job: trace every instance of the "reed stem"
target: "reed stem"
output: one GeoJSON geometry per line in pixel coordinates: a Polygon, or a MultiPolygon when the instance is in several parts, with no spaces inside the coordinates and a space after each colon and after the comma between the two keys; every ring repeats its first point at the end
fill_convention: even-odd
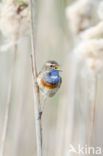
{"type": "Polygon", "coordinates": [[[95,116],[95,111],[97,96],[97,76],[95,73],[94,78],[94,96],[92,101],[91,102],[90,110],[91,108],[90,113],[90,118],[89,127],[88,140],[88,146],[92,146],[93,144],[94,130],[95,116]]]}
{"type": "Polygon", "coordinates": [[[31,20],[31,41],[32,51],[31,56],[32,72],[32,81],[33,85],[32,83],[33,88],[34,104],[34,114],[35,122],[36,134],[37,150],[37,156],[42,156],[42,134],[41,125],[40,110],[40,101],[39,88],[37,82],[37,71],[36,58],[36,54],[35,41],[34,32],[34,28],[33,13],[33,4],[32,0],[30,0],[30,4],[31,20]]]}
{"type": "Polygon", "coordinates": [[[14,69],[14,65],[16,60],[17,46],[17,44],[15,44],[14,47],[14,53],[13,64],[11,69],[9,83],[7,84],[9,84],[8,88],[8,92],[7,101],[5,113],[4,120],[3,130],[2,134],[1,143],[0,152],[0,156],[4,156],[4,151],[6,139],[7,133],[8,124],[9,116],[10,104],[12,93],[12,89],[13,81],[12,83],[13,79],[14,69]]]}

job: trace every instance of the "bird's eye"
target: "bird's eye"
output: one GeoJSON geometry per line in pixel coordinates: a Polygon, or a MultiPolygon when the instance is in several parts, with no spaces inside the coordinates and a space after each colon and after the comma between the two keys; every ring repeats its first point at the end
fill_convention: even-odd
{"type": "Polygon", "coordinates": [[[53,66],[54,65],[50,65],[51,69],[53,66]]]}

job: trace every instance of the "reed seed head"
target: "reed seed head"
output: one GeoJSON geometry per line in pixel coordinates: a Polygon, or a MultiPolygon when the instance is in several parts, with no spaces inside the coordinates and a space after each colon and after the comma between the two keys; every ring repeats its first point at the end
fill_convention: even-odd
{"type": "Polygon", "coordinates": [[[1,3],[0,8],[0,29],[2,33],[5,37],[15,37],[17,33],[18,35],[19,33],[19,38],[23,37],[28,34],[29,26],[29,6],[28,4],[24,2],[20,3],[18,3],[14,1],[15,2],[8,0],[10,1],[8,1],[1,3]]]}
{"type": "Polygon", "coordinates": [[[92,39],[98,39],[103,38],[103,21],[102,21],[97,24],[97,25],[90,28],[89,28],[81,34],[81,38],[85,40],[92,39]]]}
{"type": "Polygon", "coordinates": [[[86,29],[90,26],[91,22],[91,12],[93,5],[93,1],[91,0],[79,0],[75,2],[71,5],[66,8],[66,16],[68,20],[68,22],[74,34],[78,34],[86,29]]]}
{"type": "Polygon", "coordinates": [[[93,40],[86,40],[79,44],[78,47],[75,48],[75,52],[77,56],[78,56],[83,60],[84,60],[89,69],[91,69],[95,71],[101,71],[99,70],[103,69],[103,39],[97,39],[99,40],[95,39],[91,39],[93,40]]]}

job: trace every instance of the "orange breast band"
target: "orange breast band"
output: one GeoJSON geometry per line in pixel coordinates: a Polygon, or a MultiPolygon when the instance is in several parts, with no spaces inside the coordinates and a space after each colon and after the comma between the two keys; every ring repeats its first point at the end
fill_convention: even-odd
{"type": "Polygon", "coordinates": [[[49,89],[54,89],[58,87],[58,83],[54,85],[48,84],[42,79],[44,78],[41,78],[41,84],[45,87],[49,89]]]}

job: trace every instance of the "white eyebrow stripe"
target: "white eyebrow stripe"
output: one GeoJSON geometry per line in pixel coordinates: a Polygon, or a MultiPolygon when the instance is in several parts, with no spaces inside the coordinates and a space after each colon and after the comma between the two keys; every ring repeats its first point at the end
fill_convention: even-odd
{"type": "Polygon", "coordinates": [[[58,65],[50,63],[46,63],[46,65],[51,66],[49,65],[57,66],[58,66],[58,65]]]}
{"type": "Polygon", "coordinates": [[[51,65],[51,63],[46,63],[46,65],[51,65]]]}

